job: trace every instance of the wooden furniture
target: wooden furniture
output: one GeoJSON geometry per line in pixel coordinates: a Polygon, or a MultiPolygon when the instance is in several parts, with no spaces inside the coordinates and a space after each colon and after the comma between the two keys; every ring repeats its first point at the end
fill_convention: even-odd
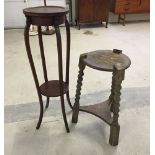
{"type": "Polygon", "coordinates": [[[71,25],[72,23],[72,0],[66,0],[66,4],[69,9],[69,21],[71,25]]]}
{"type": "Polygon", "coordinates": [[[76,25],[78,25],[79,30],[80,28],[80,23],[98,22],[100,22],[105,21],[106,23],[106,27],[107,29],[108,21],[108,16],[110,8],[110,1],[108,0],[76,0],[76,25]]]}
{"type": "Polygon", "coordinates": [[[66,94],[67,100],[71,108],[72,108],[69,95],[69,76],[70,56],[70,27],[68,22],[66,18],[66,15],[68,11],[65,8],[52,6],[43,6],[39,7],[26,8],[23,11],[26,17],[26,25],[24,34],[25,40],[25,44],[28,57],[32,72],[36,87],[38,95],[40,106],[40,114],[38,123],[36,128],[39,129],[40,126],[42,121],[43,113],[43,104],[42,95],[47,96],[46,109],[49,105],[49,98],[51,97],[55,97],[60,96],[62,111],[64,121],[67,132],[69,132],[69,129],[66,116],[64,102],[64,94],[66,94]],[[52,26],[55,28],[57,44],[58,54],[58,64],[59,76],[59,80],[48,80],[44,50],[42,35],[41,30],[41,26],[52,26]],[[40,48],[40,54],[41,54],[43,70],[45,82],[41,85],[39,85],[39,83],[31,51],[29,40],[29,29],[31,24],[36,25],[37,25],[38,29],[38,36],[40,48]],[[63,80],[63,72],[62,53],[62,49],[61,36],[59,28],[59,25],[65,23],[66,28],[67,40],[66,64],[66,78],[64,82],[63,80]]]}
{"type": "Polygon", "coordinates": [[[118,14],[118,22],[119,24],[121,20],[123,21],[123,25],[125,25],[125,20],[126,14],[139,13],[149,13],[150,11],[150,0],[111,0],[111,11],[116,14],[118,14]],[[122,16],[123,14],[123,18],[122,16]]]}
{"type": "Polygon", "coordinates": [[[126,69],[130,66],[131,62],[129,58],[126,55],[122,54],[122,51],[116,49],[112,51],[108,50],[100,50],[87,53],[80,55],[79,64],[79,72],[78,76],[76,93],[74,106],[73,107],[73,111],[72,122],[77,124],[79,111],[83,111],[94,115],[105,121],[106,123],[110,125],[110,136],[109,143],[114,146],[118,144],[119,134],[120,127],[118,122],[119,112],[121,89],[121,84],[123,79],[124,81],[125,69],[126,69]],[[93,105],[84,106],[80,106],[80,98],[82,83],[84,72],[84,70],[86,66],[97,70],[104,71],[112,72],[113,73],[112,80],[111,95],[110,93],[109,99],[104,102],[93,105]],[[111,116],[111,112],[113,113],[111,116]]]}

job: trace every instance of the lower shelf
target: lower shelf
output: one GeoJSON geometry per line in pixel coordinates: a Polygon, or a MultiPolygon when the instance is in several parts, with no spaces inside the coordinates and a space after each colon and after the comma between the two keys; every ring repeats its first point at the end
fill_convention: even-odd
{"type": "MultiPolygon", "coordinates": [[[[60,96],[60,85],[59,80],[54,80],[50,81],[43,83],[40,87],[41,94],[48,97],[56,97],[60,96]]],[[[67,91],[68,93],[68,86],[64,81],[63,84],[63,93],[64,95],[67,91]]]]}
{"type": "Polygon", "coordinates": [[[111,125],[113,119],[112,118],[110,108],[111,105],[110,104],[108,99],[107,101],[93,105],[84,106],[80,106],[80,111],[83,111],[94,115],[98,117],[103,120],[110,125],[111,125]]]}

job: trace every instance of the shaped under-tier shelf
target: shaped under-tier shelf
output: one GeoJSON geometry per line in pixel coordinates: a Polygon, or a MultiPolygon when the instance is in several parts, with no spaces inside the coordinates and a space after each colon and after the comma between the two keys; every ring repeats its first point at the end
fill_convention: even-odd
{"type": "MultiPolygon", "coordinates": [[[[43,83],[40,87],[41,94],[48,97],[56,97],[60,96],[60,84],[59,80],[54,80],[50,81],[43,83]]],[[[68,86],[64,81],[63,83],[63,94],[67,93],[68,91],[68,86]]]]}
{"type": "Polygon", "coordinates": [[[83,111],[94,115],[98,117],[103,120],[110,125],[111,125],[113,119],[112,118],[110,109],[111,105],[109,101],[109,100],[105,101],[104,102],[93,105],[84,106],[80,106],[80,111],[83,111]]]}

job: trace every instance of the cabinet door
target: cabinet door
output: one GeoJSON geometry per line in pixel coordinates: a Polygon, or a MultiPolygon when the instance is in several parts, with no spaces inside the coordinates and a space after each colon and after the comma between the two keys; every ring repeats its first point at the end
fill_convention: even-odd
{"type": "Polygon", "coordinates": [[[108,17],[108,15],[110,7],[110,1],[108,0],[93,0],[94,2],[94,20],[99,21],[106,20],[108,17]]]}
{"type": "Polygon", "coordinates": [[[140,0],[140,6],[139,11],[142,12],[150,12],[150,0],[140,0]]]}
{"type": "Polygon", "coordinates": [[[82,22],[86,22],[93,21],[93,0],[79,0],[79,20],[82,22]]]}

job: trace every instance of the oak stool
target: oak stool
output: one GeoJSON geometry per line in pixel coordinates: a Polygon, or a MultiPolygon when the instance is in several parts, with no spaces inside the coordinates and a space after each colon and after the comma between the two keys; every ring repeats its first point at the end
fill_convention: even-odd
{"type": "Polygon", "coordinates": [[[114,49],[113,51],[109,50],[99,50],[87,53],[80,55],[79,64],[79,71],[76,90],[75,101],[73,108],[72,122],[77,124],[79,111],[83,111],[94,115],[98,117],[110,125],[110,134],[109,143],[113,146],[118,145],[120,126],[118,122],[119,112],[121,89],[121,84],[124,79],[125,71],[130,65],[131,63],[130,59],[125,55],[124,54],[123,55],[121,50],[114,49]],[[94,69],[102,71],[112,72],[113,76],[112,77],[112,82],[111,93],[108,99],[104,102],[93,105],[84,106],[80,106],[80,102],[79,104],[80,99],[82,83],[84,72],[84,70],[86,66],[87,66],[94,69]]]}
{"type": "Polygon", "coordinates": [[[24,34],[25,40],[25,44],[28,57],[36,87],[40,105],[40,114],[38,123],[36,129],[39,129],[42,121],[43,113],[43,108],[44,110],[42,96],[43,95],[47,97],[46,104],[46,108],[48,108],[49,104],[49,98],[52,97],[56,97],[60,96],[62,112],[66,130],[68,133],[70,131],[68,125],[65,111],[64,98],[64,94],[66,94],[67,100],[70,107],[72,108],[69,95],[69,77],[70,55],[70,26],[67,20],[66,15],[68,11],[66,8],[54,6],[41,6],[37,7],[33,7],[24,9],[23,12],[25,14],[26,18],[26,25],[24,34]],[[52,26],[55,28],[57,44],[58,56],[58,65],[59,79],[57,80],[48,80],[44,50],[43,41],[42,37],[41,26],[52,26]],[[39,85],[39,83],[31,51],[29,39],[29,29],[31,24],[36,25],[37,25],[38,29],[38,36],[40,48],[40,52],[42,60],[42,64],[45,82],[41,85],[39,85]],[[65,23],[66,29],[67,42],[66,63],[66,78],[64,82],[63,80],[63,70],[62,49],[62,44],[60,30],[58,26],[62,24],[65,23]]]}

